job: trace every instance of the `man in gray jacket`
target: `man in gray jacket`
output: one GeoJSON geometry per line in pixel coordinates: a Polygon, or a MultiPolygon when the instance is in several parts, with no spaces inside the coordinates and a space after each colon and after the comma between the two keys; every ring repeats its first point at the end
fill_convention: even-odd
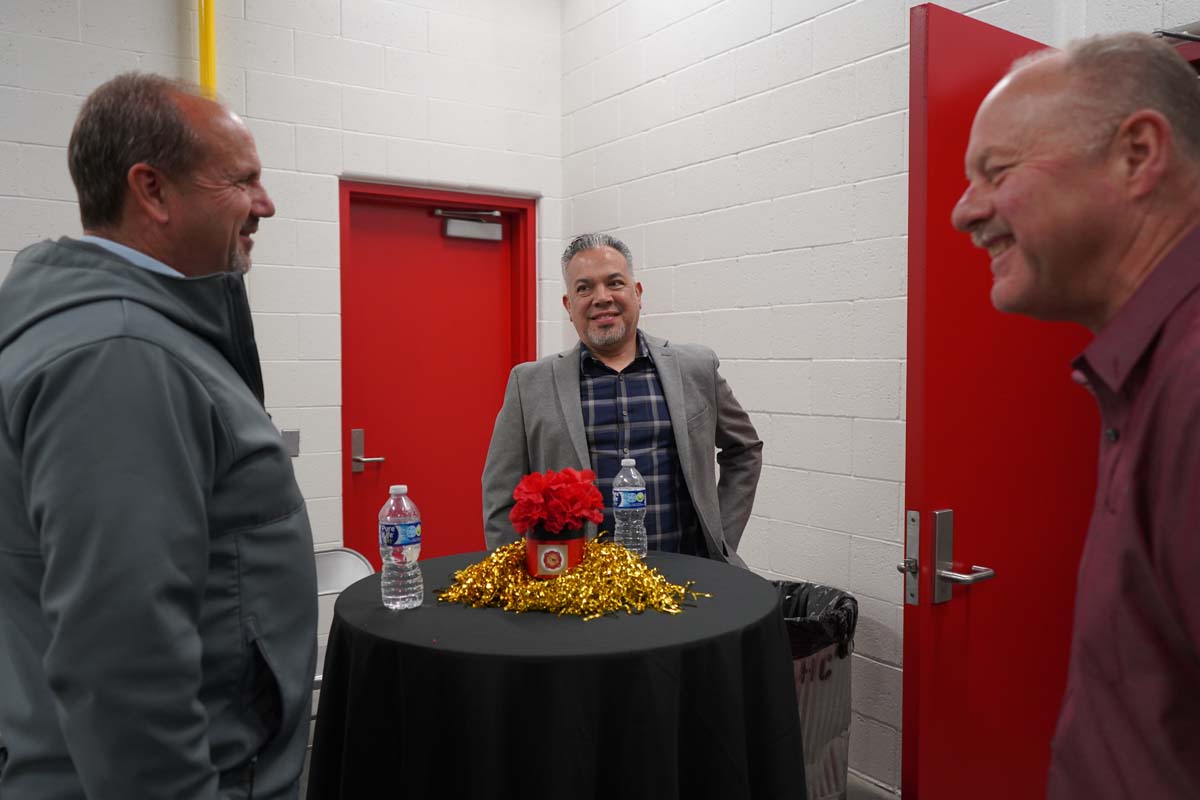
{"type": "Polygon", "coordinates": [[[503,405],[497,417],[482,479],[485,538],[491,549],[516,537],[508,517],[514,488],[524,473],[569,467],[594,469],[606,506],[602,529],[612,533],[611,486],[622,458],[634,457],[647,485],[646,527],[650,549],[699,555],[745,566],[735,551],[749,518],[761,469],[763,445],[749,419],[718,370],[718,358],[708,347],[667,342],[639,331],[642,285],[633,279],[633,256],[624,242],[605,234],[587,234],[574,239],[563,254],[564,304],[581,342],[568,351],[516,366],[510,374],[503,405]]]}
{"type": "Polygon", "coordinates": [[[155,76],[130,74],[112,79],[86,99],[67,152],[86,236],[38,243],[19,253],[0,291],[0,731],[10,754],[0,776],[3,800],[296,797],[306,744],[315,656],[316,602],[311,530],[288,457],[263,404],[262,380],[243,280],[258,219],[274,214],[251,135],[239,117],[188,88],[155,76]]]}

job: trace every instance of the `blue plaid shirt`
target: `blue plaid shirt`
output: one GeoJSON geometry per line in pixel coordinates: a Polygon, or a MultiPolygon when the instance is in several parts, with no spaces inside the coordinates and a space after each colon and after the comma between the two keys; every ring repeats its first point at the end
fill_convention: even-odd
{"type": "Polygon", "coordinates": [[[584,344],[580,344],[580,396],[591,464],[605,503],[604,520],[599,529],[613,533],[612,486],[622,458],[633,458],[647,485],[647,510],[645,521],[649,549],[703,555],[694,508],[680,469],[671,421],[659,377],[644,339],[638,331],[638,357],[619,374],[593,356],[584,344]]]}

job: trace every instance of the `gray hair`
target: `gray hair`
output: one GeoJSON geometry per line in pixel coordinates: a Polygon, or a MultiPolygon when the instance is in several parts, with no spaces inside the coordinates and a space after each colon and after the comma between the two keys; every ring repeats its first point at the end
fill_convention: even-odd
{"type": "Polygon", "coordinates": [[[572,240],[564,251],[561,258],[561,268],[563,279],[565,284],[567,266],[574,257],[584,251],[606,247],[612,248],[621,254],[627,263],[631,277],[633,273],[634,263],[632,254],[628,246],[622,241],[611,235],[603,233],[588,233],[577,236],[572,240]]]}
{"type": "MultiPolygon", "coordinates": [[[[1151,109],[1163,115],[1171,125],[1179,152],[1188,160],[1200,166],[1200,80],[1193,69],[1170,44],[1159,38],[1140,33],[1120,33],[1085,38],[1071,43],[1065,50],[1066,62],[1063,70],[1077,88],[1075,100],[1099,127],[1094,145],[1105,146],[1125,118],[1139,110],[1151,109]]],[[[1015,69],[1048,56],[1043,50],[1014,63],[1015,69]]]]}
{"type": "Polygon", "coordinates": [[[70,137],[67,154],[69,171],[77,191],[82,224],[85,229],[101,229],[119,224],[127,188],[126,181],[130,168],[139,163],[145,163],[171,176],[184,175],[194,169],[204,156],[201,142],[175,101],[173,95],[201,95],[197,87],[152,74],[129,72],[117,76],[98,87],[84,102],[70,137]]]}

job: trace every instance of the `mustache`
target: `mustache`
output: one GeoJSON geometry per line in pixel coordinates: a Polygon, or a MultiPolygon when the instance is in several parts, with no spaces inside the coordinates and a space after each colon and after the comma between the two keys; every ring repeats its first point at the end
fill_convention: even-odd
{"type": "Polygon", "coordinates": [[[981,228],[971,232],[971,240],[975,247],[982,249],[988,249],[996,240],[1011,236],[1011,232],[995,228],[981,228]]]}

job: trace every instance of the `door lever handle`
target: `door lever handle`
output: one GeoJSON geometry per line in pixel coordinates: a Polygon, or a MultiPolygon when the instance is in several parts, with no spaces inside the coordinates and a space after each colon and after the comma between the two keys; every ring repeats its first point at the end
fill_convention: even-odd
{"type": "Polygon", "coordinates": [[[372,463],[385,463],[385,457],[368,457],[364,456],[365,448],[365,429],[351,429],[350,443],[351,467],[351,473],[362,473],[365,469],[365,464],[372,463]]]}
{"type": "Polygon", "coordinates": [[[970,574],[961,573],[950,570],[937,570],[938,577],[953,583],[969,585],[982,582],[996,577],[996,573],[993,569],[985,567],[972,565],[970,574]]]}

